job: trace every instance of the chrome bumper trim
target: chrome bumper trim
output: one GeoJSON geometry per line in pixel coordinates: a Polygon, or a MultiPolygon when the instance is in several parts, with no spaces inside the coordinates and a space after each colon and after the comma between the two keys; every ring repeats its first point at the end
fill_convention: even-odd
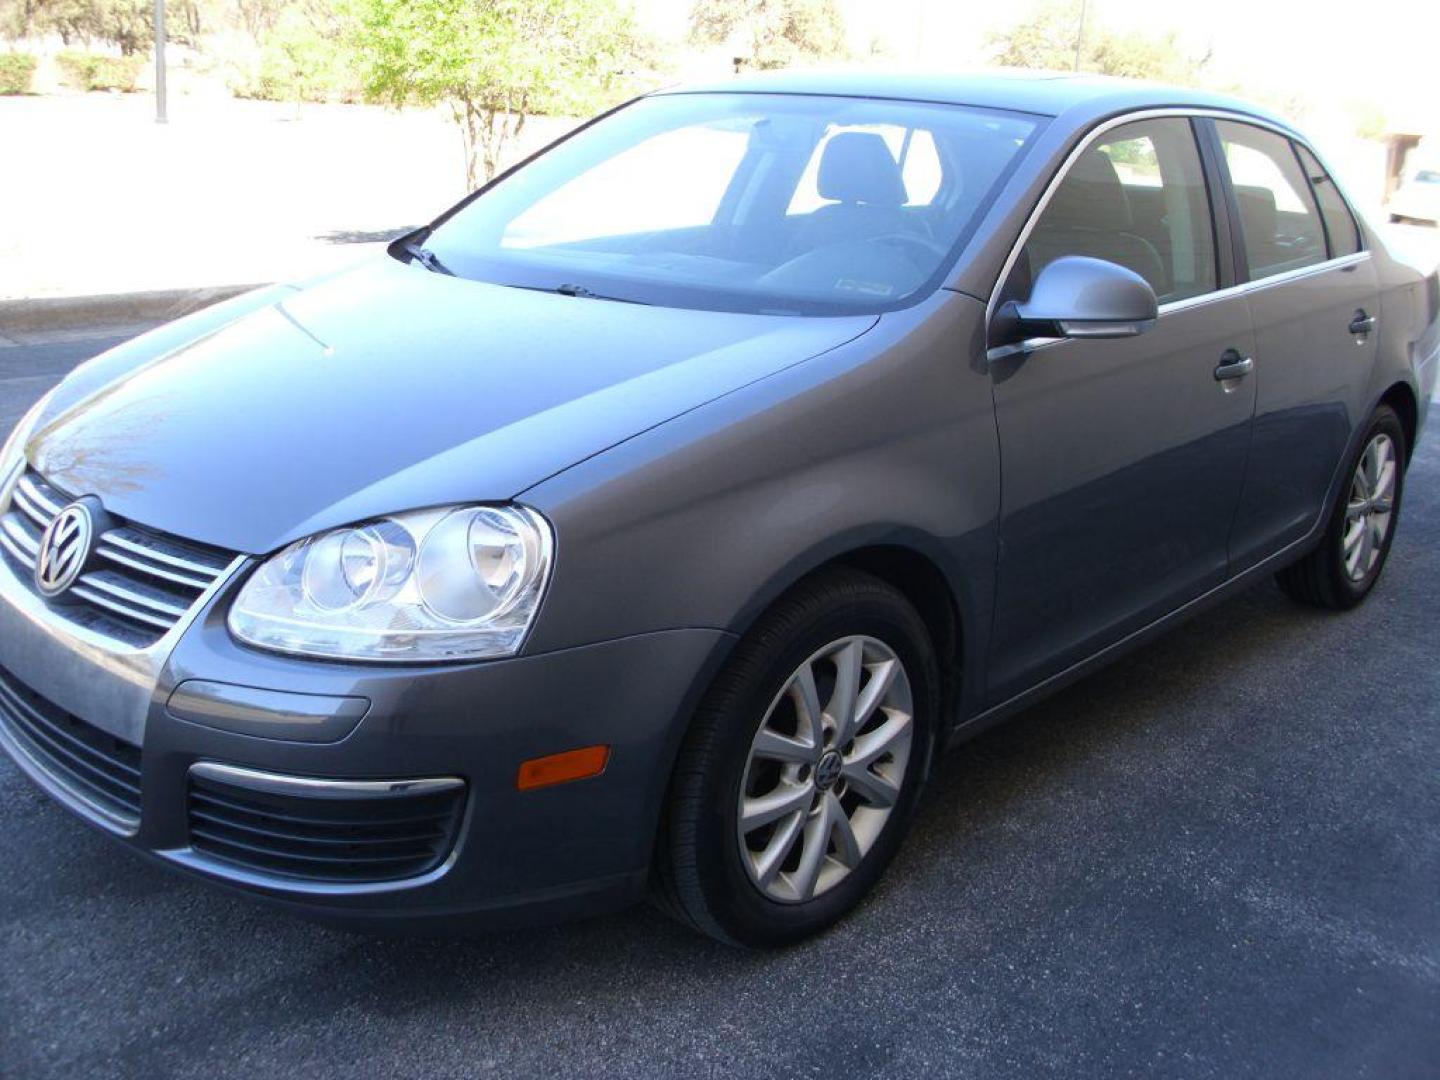
{"type": "Polygon", "coordinates": [[[310,798],[374,798],[378,799],[429,795],[464,787],[464,781],[457,777],[446,777],[386,780],[340,780],[306,777],[273,773],[201,760],[191,765],[189,772],[195,776],[261,792],[310,798]]]}

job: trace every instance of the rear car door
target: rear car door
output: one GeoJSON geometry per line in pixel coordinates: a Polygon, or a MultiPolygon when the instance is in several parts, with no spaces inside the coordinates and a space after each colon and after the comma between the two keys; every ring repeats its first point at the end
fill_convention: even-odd
{"type": "Polygon", "coordinates": [[[1377,348],[1379,300],[1376,276],[1353,215],[1331,177],[1310,152],[1275,130],[1239,121],[1214,121],[1237,238],[1237,275],[1246,281],[1255,332],[1256,417],[1249,464],[1230,546],[1233,565],[1242,570],[1303,537],[1316,522],[1360,411],[1377,348]]]}
{"type": "Polygon", "coordinates": [[[1217,252],[1228,249],[1228,220],[1218,215],[1190,117],[1160,116],[1104,129],[1072,159],[1040,212],[995,301],[1027,298],[1031,283],[1049,262],[1063,255],[1087,255],[1123,265],[1149,280],[1162,306],[1155,327],[1131,339],[1050,341],[1002,359],[992,350],[991,369],[1002,464],[1002,502],[996,612],[988,684],[991,702],[1002,701],[1075,663],[1224,580],[1227,569],[1227,539],[1242,484],[1255,391],[1252,377],[1216,377],[1226,359],[1249,357],[1252,344],[1248,305],[1230,286],[1232,270],[1217,252]]]}

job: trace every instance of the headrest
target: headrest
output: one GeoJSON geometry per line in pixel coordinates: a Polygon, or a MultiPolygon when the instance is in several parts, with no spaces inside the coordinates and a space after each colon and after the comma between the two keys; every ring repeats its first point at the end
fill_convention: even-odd
{"type": "Polygon", "coordinates": [[[1083,154],[1065,176],[1047,207],[1042,218],[1043,227],[1050,229],[1065,229],[1080,228],[1111,231],[1129,231],[1133,223],[1124,189],[1114,165],[1106,154],[1096,148],[1083,154]]]}
{"type": "Polygon", "coordinates": [[[1274,192],[1269,187],[1248,185],[1236,185],[1234,190],[1246,238],[1251,244],[1273,241],[1277,233],[1277,206],[1274,192]]]}
{"type": "Polygon", "coordinates": [[[822,198],[844,202],[897,206],[903,205],[907,197],[900,169],[882,136],[867,132],[843,132],[832,137],[826,145],[821,158],[817,179],[818,191],[822,198]]]}

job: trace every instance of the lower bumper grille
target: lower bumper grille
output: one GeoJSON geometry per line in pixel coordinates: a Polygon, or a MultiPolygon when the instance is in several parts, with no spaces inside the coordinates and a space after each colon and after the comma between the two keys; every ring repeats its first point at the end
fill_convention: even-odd
{"type": "Polygon", "coordinates": [[[259,874],[323,883],[370,884],[419,877],[441,865],[453,846],[464,799],[464,786],[459,780],[400,782],[330,782],[273,776],[204,763],[192,767],[187,812],[191,850],[259,874]],[[246,776],[261,778],[258,784],[247,782],[246,776]]]}
{"type": "Polygon", "coordinates": [[[141,749],[113,737],[66,712],[0,669],[0,724],[6,734],[68,790],[122,825],[132,829],[140,823],[141,749]]]}

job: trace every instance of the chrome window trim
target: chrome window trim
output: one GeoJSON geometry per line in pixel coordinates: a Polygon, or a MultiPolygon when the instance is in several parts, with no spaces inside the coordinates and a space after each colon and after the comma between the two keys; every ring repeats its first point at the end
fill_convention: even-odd
{"type": "MultiPolygon", "coordinates": [[[[1211,108],[1168,107],[1143,109],[1118,115],[1096,124],[1072,149],[1046,187],[1016,239],[992,287],[986,306],[986,324],[987,334],[998,304],[999,295],[1032,232],[1056,191],[1080,156],[1103,134],[1125,124],[1160,118],[1209,118],[1249,124],[1272,131],[1306,148],[1323,167],[1358,223],[1362,220],[1354,209],[1354,203],[1323,156],[1302,136],[1278,123],[1243,112],[1211,108]]],[[[1371,257],[1369,246],[1363,246],[1358,252],[1165,303],[1158,308],[1161,317],[1170,312],[1242,295],[1246,292],[1362,261],[1371,257]]],[[[1062,338],[1037,338],[988,349],[985,358],[992,362],[1008,356],[1036,351],[1069,340],[1062,338]]],[[[1361,245],[1368,245],[1365,228],[1360,228],[1361,245]]]]}

